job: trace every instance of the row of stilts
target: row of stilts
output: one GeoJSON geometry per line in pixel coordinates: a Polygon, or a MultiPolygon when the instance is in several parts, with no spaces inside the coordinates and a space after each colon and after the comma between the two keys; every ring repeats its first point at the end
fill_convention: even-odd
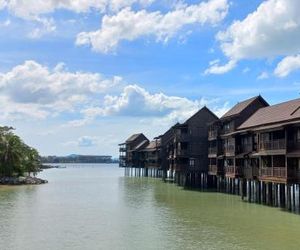
{"type": "Polygon", "coordinates": [[[134,177],[147,177],[158,178],[162,178],[163,176],[163,172],[161,169],[153,168],[134,168],[126,167],[125,170],[125,176],[134,177]]]}
{"type": "Polygon", "coordinates": [[[207,173],[194,172],[190,173],[170,171],[165,171],[155,168],[133,168],[125,167],[125,176],[138,177],[145,177],[160,178],[168,182],[173,182],[180,186],[187,188],[196,189],[207,190],[230,194],[241,196],[242,200],[248,202],[262,204],[285,209],[296,213],[300,213],[300,184],[287,184],[261,181],[257,180],[250,180],[242,178],[232,178],[208,175],[207,173]]]}

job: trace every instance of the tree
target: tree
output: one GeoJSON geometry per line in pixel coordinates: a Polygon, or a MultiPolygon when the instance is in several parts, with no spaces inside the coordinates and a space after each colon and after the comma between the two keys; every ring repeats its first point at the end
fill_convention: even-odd
{"type": "Polygon", "coordinates": [[[15,175],[22,176],[26,171],[29,175],[32,173],[36,174],[40,169],[40,157],[37,150],[28,146],[23,142],[19,136],[15,135],[12,131],[13,128],[9,127],[0,127],[0,175],[9,177],[15,175]]]}
{"type": "Polygon", "coordinates": [[[32,173],[35,175],[39,170],[40,172],[41,163],[39,154],[37,150],[26,145],[25,146],[25,151],[24,168],[26,172],[30,175],[32,173]]]}
{"type": "Polygon", "coordinates": [[[15,172],[19,175],[23,174],[22,164],[22,160],[23,156],[22,154],[23,144],[19,137],[10,132],[4,134],[4,136],[2,136],[0,148],[0,156],[1,172],[2,176],[12,176],[15,172]]]}

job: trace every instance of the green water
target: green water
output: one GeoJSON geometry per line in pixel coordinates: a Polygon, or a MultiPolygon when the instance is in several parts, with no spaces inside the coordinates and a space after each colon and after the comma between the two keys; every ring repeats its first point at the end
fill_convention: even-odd
{"type": "Polygon", "coordinates": [[[300,249],[300,216],[282,211],[278,209],[242,202],[239,197],[222,194],[191,191],[184,190],[172,184],[166,184],[154,179],[123,177],[123,170],[119,169],[114,165],[75,165],[62,169],[55,169],[45,170],[40,176],[49,180],[49,184],[38,186],[6,187],[0,187],[0,250],[51,250],[138,249],[260,249],[300,249]]]}

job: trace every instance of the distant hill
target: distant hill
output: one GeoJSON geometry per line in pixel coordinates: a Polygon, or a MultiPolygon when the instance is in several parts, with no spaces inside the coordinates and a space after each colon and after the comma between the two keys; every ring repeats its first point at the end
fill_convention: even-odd
{"type": "Polygon", "coordinates": [[[45,156],[41,157],[42,164],[43,163],[115,163],[118,161],[114,159],[112,159],[112,156],[102,155],[84,155],[70,154],[72,155],[64,156],[45,156]]]}

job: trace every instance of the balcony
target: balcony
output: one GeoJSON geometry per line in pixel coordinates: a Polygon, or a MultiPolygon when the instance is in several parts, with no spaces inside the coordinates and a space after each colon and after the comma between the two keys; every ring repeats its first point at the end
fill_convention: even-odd
{"type": "Polygon", "coordinates": [[[228,177],[234,177],[241,176],[242,174],[242,168],[239,166],[226,166],[225,169],[225,175],[228,177]]]}
{"type": "Polygon", "coordinates": [[[224,154],[227,155],[234,155],[235,153],[235,145],[231,144],[232,145],[225,145],[224,148],[224,154]]]}
{"type": "Polygon", "coordinates": [[[119,150],[119,152],[126,152],[126,148],[124,147],[120,147],[119,150]]]}
{"type": "Polygon", "coordinates": [[[215,140],[216,139],[218,135],[218,131],[216,130],[210,130],[208,133],[208,140],[215,140]]]}
{"type": "Polygon", "coordinates": [[[262,141],[260,142],[259,147],[260,151],[273,150],[285,150],[286,148],[286,146],[285,139],[276,139],[278,140],[266,141],[262,141]]]}
{"type": "Polygon", "coordinates": [[[282,179],[286,179],[287,177],[287,172],[285,167],[273,167],[275,168],[269,167],[265,167],[260,169],[260,177],[263,178],[269,178],[282,179]]]}

